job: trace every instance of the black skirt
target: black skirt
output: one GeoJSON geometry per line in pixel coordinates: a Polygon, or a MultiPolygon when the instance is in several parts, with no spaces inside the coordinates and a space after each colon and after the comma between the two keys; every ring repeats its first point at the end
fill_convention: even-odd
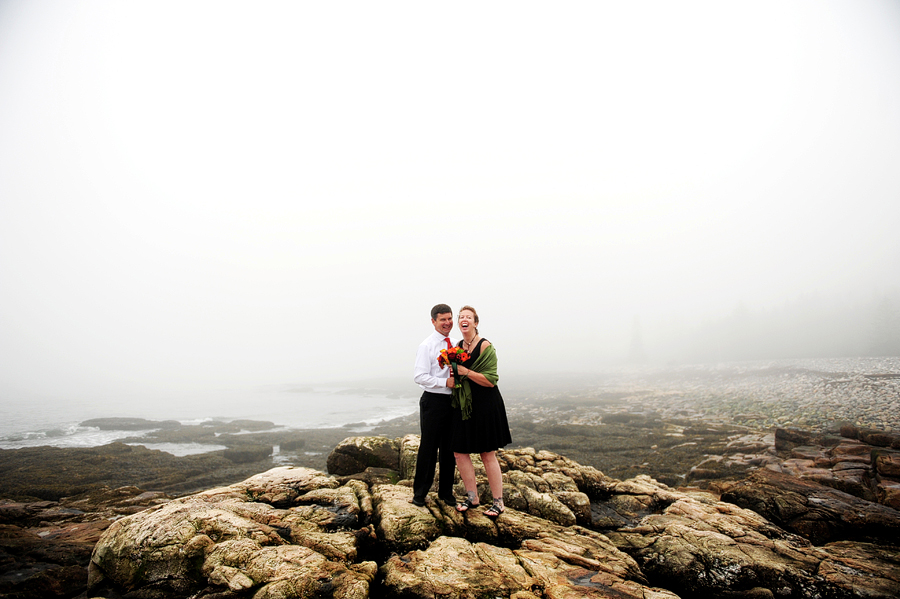
{"type": "MultiPolygon", "coordinates": [[[[469,419],[463,421],[461,411],[459,407],[453,409],[452,437],[451,448],[455,453],[483,453],[496,450],[512,442],[504,402],[498,387],[485,387],[469,381],[472,397],[472,413],[469,419]]],[[[479,356],[484,339],[482,339],[467,361],[461,366],[469,367],[479,356]]]]}

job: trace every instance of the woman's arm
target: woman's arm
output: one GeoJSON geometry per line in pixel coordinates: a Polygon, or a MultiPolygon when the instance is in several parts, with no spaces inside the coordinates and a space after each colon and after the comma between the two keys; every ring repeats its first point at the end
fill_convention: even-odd
{"type": "MultiPolygon", "coordinates": [[[[463,367],[459,367],[458,370],[459,377],[466,376],[473,382],[481,386],[488,387],[494,387],[495,385],[488,380],[485,376],[473,370],[463,367]]],[[[482,345],[482,352],[491,344],[486,339],[482,345]]]]}
{"type": "Polygon", "coordinates": [[[465,372],[460,372],[460,376],[467,376],[469,380],[481,386],[488,387],[492,387],[496,386],[489,381],[481,374],[471,370],[464,368],[460,370],[465,370],[465,372]]]}

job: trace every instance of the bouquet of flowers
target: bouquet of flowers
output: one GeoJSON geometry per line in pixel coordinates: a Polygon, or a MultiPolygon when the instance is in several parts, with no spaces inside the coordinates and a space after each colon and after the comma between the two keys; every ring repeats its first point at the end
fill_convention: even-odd
{"type": "MultiPolygon", "coordinates": [[[[458,372],[457,370],[458,364],[464,362],[469,359],[469,355],[460,347],[453,347],[449,349],[442,349],[438,357],[438,362],[442,370],[446,366],[450,366],[454,379],[458,379],[458,372]]],[[[456,382],[455,387],[459,387],[460,383],[456,382]]]]}
{"type": "Polygon", "coordinates": [[[453,347],[449,349],[442,349],[438,358],[438,363],[442,369],[446,366],[453,364],[459,364],[469,359],[469,355],[460,347],[453,347]]]}

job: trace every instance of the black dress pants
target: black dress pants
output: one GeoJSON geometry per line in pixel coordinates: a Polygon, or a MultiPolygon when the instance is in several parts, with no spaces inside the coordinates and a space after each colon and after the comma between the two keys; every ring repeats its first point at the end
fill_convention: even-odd
{"type": "Polygon", "coordinates": [[[436,464],[440,461],[439,491],[438,495],[442,498],[449,498],[453,496],[452,490],[455,474],[455,459],[450,446],[452,435],[452,420],[451,395],[434,393],[425,391],[420,399],[420,428],[421,440],[418,452],[413,488],[414,498],[424,501],[434,481],[436,464]]]}

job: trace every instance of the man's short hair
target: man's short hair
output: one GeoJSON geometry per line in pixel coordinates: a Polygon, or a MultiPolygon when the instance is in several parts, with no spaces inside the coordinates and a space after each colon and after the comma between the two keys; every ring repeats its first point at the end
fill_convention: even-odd
{"type": "Polygon", "coordinates": [[[441,314],[448,313],[448,312],[452,314],[452,310],[449,305],[445,304],[436,304],[431,310],[431,319],[436,320],[438,315],[441,314]]]}

